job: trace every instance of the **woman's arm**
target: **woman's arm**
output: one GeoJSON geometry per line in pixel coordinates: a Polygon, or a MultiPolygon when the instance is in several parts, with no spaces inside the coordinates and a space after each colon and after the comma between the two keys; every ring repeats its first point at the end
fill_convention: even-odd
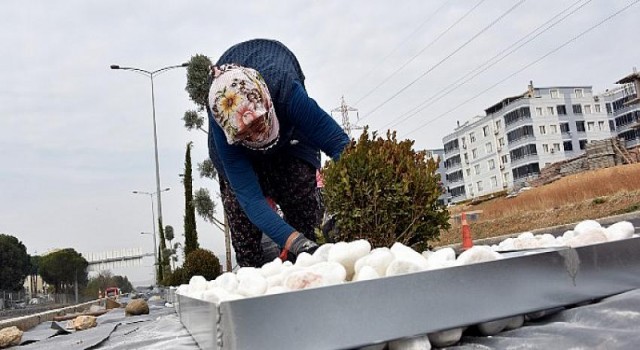
{"type": "Polygon", "coordinates": [[[286,223],[268,204],[259,184],[258,178],[254,171],[246,152],[241,146],[229,145],[221,128],[214,122],[211,127],[217,152],[224,168],[225,174],[240,205],[251,222],[280,246],[284,246],[287,239],[295,229],[286,223]]]}

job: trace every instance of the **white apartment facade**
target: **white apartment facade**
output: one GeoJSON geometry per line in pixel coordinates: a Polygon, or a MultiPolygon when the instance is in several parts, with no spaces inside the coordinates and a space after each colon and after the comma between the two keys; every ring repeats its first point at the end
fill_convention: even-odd
{"type": "Polygon", "coordinates": [[[456,202],[485,195],[505,189],[513,189],[526,185],[528,181],[538,176],[542,168],[549,164],[578,156],[583,153],[589,141],[609,138],[616,134],[614,113],[607,114],[607,101],[603,101],[603,97],[594,95],[591,86],[579,86],[534,88],[532,83],[524,94],[506,98],[485,110],[486,116],[478,116],[458,127],[450,134],[443,138],[445,175],[444,182],[449,194],[448,201],[456,202]]]}

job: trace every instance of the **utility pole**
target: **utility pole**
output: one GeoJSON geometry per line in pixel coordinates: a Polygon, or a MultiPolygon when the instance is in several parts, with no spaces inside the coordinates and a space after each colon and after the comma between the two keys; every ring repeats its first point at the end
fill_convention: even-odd
{"type": "Polygon", "coordinates": [[[340,113],[342,118],[342,128],[351,139],[351,130],[360,130],[364,128],[356,125],[351,125],[349,118],[349,112],[356,112],[356,117],[359,121],[359,116],[358,109],[347,105],[344,99],[344,95],[341,98],[341,105],[338,107],[331,110],[332,117],[334,112],[340,113]]]}

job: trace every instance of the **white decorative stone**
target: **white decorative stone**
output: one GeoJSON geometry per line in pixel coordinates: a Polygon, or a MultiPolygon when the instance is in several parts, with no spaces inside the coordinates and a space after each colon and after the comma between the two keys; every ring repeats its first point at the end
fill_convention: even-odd
{"type": "Polygon", "coordinates": [[[412,338],[401,339],[392,341],[388,343],[389,350],[427,350],[431,349],[431,344],[427,335],[423,335],[425,336],[420,336],[412,338]]]}
{"type": "Polygon", "coordinates": [[[323,276],[317,273],[304,269],[306,270],[295,271],[285,278],[284,283],[284,287],[290,290],[299,290],[318,287],[324,286],[325,282],[323,276]]]}
{"type": "Polygon", "coordinates": [[[308,268],[309,270],[322,276],[324,280],[325,285],[331,285],[344,283],[346,280],[347,272],[343,265],[336,262],[322,262],[308,268]]]}
{"type": "Polygon", "coordinates": [[[443,347],[450,346],[459,342],[462,336],[464,328],[456,328],[454,329],[446,330],[432,333],[428,335],[429,340],[432,346],[439,348],[443,347]]]}
{"type": "Polygon", "coordinates": [[[267,281],[263,275],[257,270],[245,270],[245,272],[237,276],[238,281],[237,292],[239,294],[248,297],[263,295],[267,289],[267,281]]]}
{"type": "Polygon", "coordinates": [[[575,235],[579,235],[585,232],[590,229],[594,229],[601,228],[601,226],[597,221],[593,220],[584,220],[576,225],[574,229],[575,235]]]}
{"type": "Polygon", "coordinates": [[[635,227],[631,222],[625,221],[621,221],[606,228],[605,233],[609,241],[613,241],[618,240],[627,239],[632,237],[635,231],[635,227]]]}
{"type": "Polygon", "coordinates": [[[354,266],[355,273],[358,274],[360,269],[365,266],[370,266],[376,271],[379,276],[384,276],[387,268],[389,264],[393,261],[394,257],[389,248],[383,247],[385,248],[378,248],[374,249],[367,255],[357,260],[354,266]]]}
{"type": "Polygon", "coordinates": [[[506,324],[505,330],[511,330],[519,328],[523,326],[524,322],[524,315],[517,315],[519,316],[514,316],[508,319],[507,326],[506,324]]]}
{"type": "Polygon", "coordinates": [[[216,278],[217,285],[231,293],[235,293],[238,287],[238,280],[236,274],[232,272],[225,272],[216,278]]]}
{"type": "Polygon", "coordinates": [[[456,261],[457,265],[466,265],[476,263],[491,261],[497,260],[503,258],[500,254],[491,250],[488,246],[474,246],[460,254],[456,261]]]}
{"type": "Polygon", "coordinates": [[[190,293],[201,292],[207,289],[207,281],[203,276],[197,275],[192,277],[191,278],[189,282],[189,289],[190,293]]]}
{"type": "Polygon", "coordinates": [[[584,228],[581,233],[572,238],[565,241],[565,244],[571,247],[577,247],[607,242],[607,238],[605,229],[601,227],[593,227],[589,228],[584,228]]]}
{"type": "Polygon", "coordinates": [[[311,254],[304,252],[303,252],[297,256],[296,259],[294,266],[303,267],[308,267],[318,263],[322,261],[320,258],[312,256],[311,254]]]}
{"type": "Polygon", "coordinates": [[[353,280],[356,281],[370,280],[380,278],[380,276],[374,268],[370,266],[363,266],[355,275],[353,280]]]}
{"type": "Polygon", "coordinates": [[[321,245],[312,255],[322,261],[327,261],[329,252],[332,248],[334,244],[335,243],[328,243],[321,245]]]}
{"type": "Polygon", "coordinates": [[[263,276],[268,277],[273,276],[278,274],[282,271],[283,267],[283,263],[281,259],[279,258],[275,258],[274,260],[270,262],[263,265],[260,270],[263,276]]]}
{"type": "Polygon", "coordinates": [[[507,318],[493,321],[486,322],[478,324],[477,327],[480,333],[485,336],[492,336],[497,334],[504,330],[511,318],[507,318]]]}

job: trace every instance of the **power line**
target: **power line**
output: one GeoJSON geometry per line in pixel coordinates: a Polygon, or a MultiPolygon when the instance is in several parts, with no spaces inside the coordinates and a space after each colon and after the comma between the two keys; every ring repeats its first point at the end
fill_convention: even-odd
{"type": "MultiPolygon", "coordinates": [[[[384,63],[401,47],[412,37],[419,32],[419,30],[446,6],[446,5],[453,0],[447,0],[428,16],[419,26],[400,43],[393,49],[381,60],[379,64],[375,65],[373,68],[356,80],[357,81],[346,90],[350,91],[361,81],[368,77],[375,71],[384,63]]],[[[357,101],[360,102],[364,97],[357,101]]]]}
{"type": "Polygon", "coordinates": [[[355,103],[356,105],[369,96],[374,92],[380,87],[388,81],[396,74],[404,68],[419,56],[426,50],[434,44],[447,33],[464,19],[470,14],[486,0],[480,0],[469,10],[465,14],[459,18],[444,31],[417,53],[393,72],[390,74],[381,82],[359,99],[355,103]]]}
{"type": "Polygon", "coordinates": [[[640,0],[634,0],[626,6],[597,23],[559,46],[551,50],[542,56],[526,65],[518,70],[470,98],[453,108],[441,114],[434,118],[429,120],[425,123],[409,132],[407,136],[421,129],[432,122],[450,113],[478,97],[519,73],[561,49],[565,46],[575,41],[621,13],[637,3],[640,2],[640,0]]]}
{"type": "Polygon", "coordinates": [[[396,97],[432,71],[454,55],[461,50],[478,37],[486,31],[496,24],[519,6],[526,0],[520,0],[513,6],[493,21],[448,55],[437,63],[424,73],[414,80],[402,88],[386,100],[377,106],[361,119],[364,119],[371,115],[387,103],[396,97]]]}
{"type": "Polygon", "coordinates": [[[396,126],[418,114],[426,104],[436,102],[448,95],[476,77],[514,53],[524,46],[538,37],[542,34],[551,29],[582,8],[593,0],[588,0],[576,8],[567,13],[572,7],[585,0],[578,0],[530,32],[514,43],[475,68],[464,75],[437,93],[424,100],[420,104],[401,115],[390,122],[377,130],[396,126]],[[528,39],[521,44],[514,48],[518,44],[536,32],[538,33],[528,39]],[[506,52],[508,52],[496,61],[492,62],[495,59],[506,52]],[[548,26],[541,31],[537,32],[544,26],[548,26]],[[460,82],[467,77],[470,77],[461,83],[460,82]],[[513,48],[510,52],[506,51],[513,48]]]}

